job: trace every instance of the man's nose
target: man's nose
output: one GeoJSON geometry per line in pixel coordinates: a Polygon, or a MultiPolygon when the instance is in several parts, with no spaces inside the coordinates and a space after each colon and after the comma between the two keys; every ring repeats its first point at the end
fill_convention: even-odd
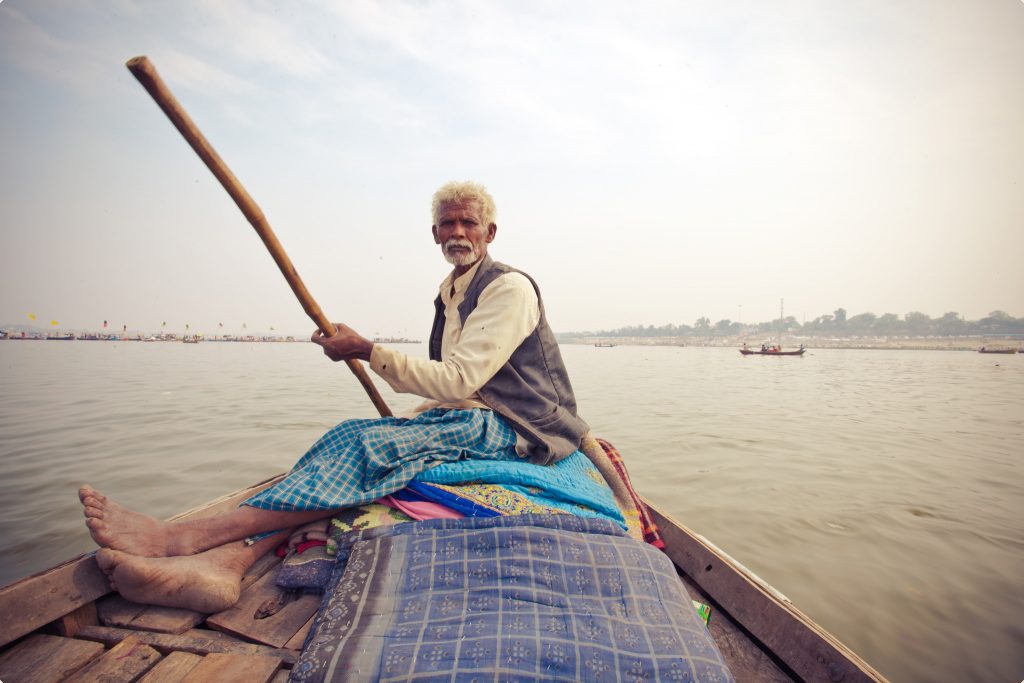
{"type": "Polygon", "coordinates": [[[464,237],[466,234],[466,227],[462,221],[453,221],[451,232],[453,237],[464,237]]]}

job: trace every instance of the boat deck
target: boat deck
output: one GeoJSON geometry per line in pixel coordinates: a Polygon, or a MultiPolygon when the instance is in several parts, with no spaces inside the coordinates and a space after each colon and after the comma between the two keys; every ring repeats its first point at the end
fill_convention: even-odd
{"type": "MultiPolygon", "coordinates": [[[[0,589],[0,611],[5,615],[0,631],[0,681],[137,681],[167,683],[186,680],[250,683],[284,683],[296,661],[320,603],[319,595],[293,595],[278,589],[274,580],[279,558],[270,553],[252,566],[244,579],[241,600],[228,610],[211,615],[180,609],[134,604],[111,592],[91,553],[0,589]]],[[[779,594],[700,538],[652,507],[652,511],[690,597],[713,606],[710,630],[737,681],[777,682],[799,680],[885,681],[880,675],[790,606],[779,594]]],[[[177,517],[207,516],[231,507],[274,482],[274,478],[177,517]]]]}

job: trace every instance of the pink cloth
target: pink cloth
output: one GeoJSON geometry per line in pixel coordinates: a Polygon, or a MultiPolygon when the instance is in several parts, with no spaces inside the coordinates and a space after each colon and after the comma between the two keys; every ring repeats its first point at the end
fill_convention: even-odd
{"type": "Polygon", "coordinates": [[[388,494],[374,502],[399,510],[415,520],[421,520],[445,518],[463,518],[463,514],[437,503],[425,501],[407,501],[399,500],[388,494]]]}

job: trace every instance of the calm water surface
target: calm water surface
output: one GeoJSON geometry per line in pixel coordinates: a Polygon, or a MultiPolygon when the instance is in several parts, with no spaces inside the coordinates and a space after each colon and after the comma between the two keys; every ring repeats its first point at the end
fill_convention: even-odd
{"type": "MultiPolygon", "coordinates": [[[[563,346],[584,418],[625,454],[636,488],[757,573],[894,681],[1019,681],[1024,669],[1024,357],[957,352],[812,350],[803,358],[742,358],[734,349],[563,346]]],[[[344,365],[332,365],[310,344],[0,342],[3,391],[0,402],[0,585],[92,548],[74,492],[86,480],[131,507],[163,518],[286,469],[322,432],[343,418],[373,416],[372,407],[344,365]]],[[[379,380],[377,385],[396,413],[418,403],[414,397],[396,396],[379,380]]],[[[403,350],[425,356],[425,345],[407,345],[403,350]]]]}

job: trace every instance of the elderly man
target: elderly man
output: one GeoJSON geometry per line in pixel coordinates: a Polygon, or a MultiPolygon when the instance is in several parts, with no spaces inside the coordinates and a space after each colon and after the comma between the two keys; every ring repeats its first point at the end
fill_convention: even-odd
{"type": "Polygon", "coordinates": [[[323,436],[282,481],[225,515],[169,524],[121,507],[87,485],[78,492],[93,540],[102,547],[96,558],[115,589],[132,601],[216,612],[238,600],[241,576],[254,561],[279,543],[289,528],[328,516],[338,509],[374,500],[400,489],[435,464],[470,458],[495,461],[528,459],[539,466],[554,463],[575,452],[589,427],[577,414],[572,389],[535,283],[526,275],[490,258],[487,251],[497,232],[494,201],[482,185],[450,182],[433,195],[433,238],[454,268],[441,284],[429,346],[429,361],[375,345],[343,324],[331,338],[316,332],[312,338],[331,360],[362,359],[398,392],[414,393],[428,400],[411,417],[345,421],[323,436]]]}

